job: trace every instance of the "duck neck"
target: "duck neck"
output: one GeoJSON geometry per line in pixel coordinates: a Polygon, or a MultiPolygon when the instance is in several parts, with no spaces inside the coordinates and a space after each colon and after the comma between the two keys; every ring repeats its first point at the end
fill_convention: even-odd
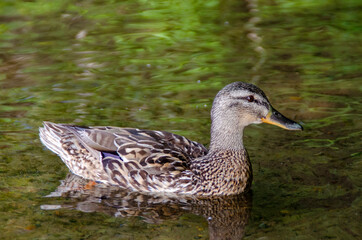
{"type": "Polygon", "coordinates": [[[241,125],[239,120],[227,119],[227,121],[221,119],[215,118],[212,123],[211,130],[211,139],[209,149],[210,152],[221,151],[244,151],[245,149],[243,143],[243,132],[245,126],[241,125]]]}

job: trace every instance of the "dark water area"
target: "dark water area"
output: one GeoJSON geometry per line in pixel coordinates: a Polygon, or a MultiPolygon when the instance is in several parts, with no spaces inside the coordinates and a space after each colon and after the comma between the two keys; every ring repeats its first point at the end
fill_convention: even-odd
{"type": "Polygon", "coordinates": [[[115,1],[109,0],[59,1],[24,1],[0,1],[0,239],[354,239],[362,239],[361,161],[362,43],[362,2],[357,0],[289,1],[284,0],[234,1],[115,1]],[[44,121],[87,125],[132,127],[170,131],[207,145],[210,139],[210,109],[216,93],[224,86],[235,81],[243,81],[255,84],[264,90],[274,107],[290,118],[302,123],[305,130],[301,132],[292,132],[265,124],[249,126],[245,131],[244,141],[252,162],[254,175],[251,194],[232,198],[172,200],[161,196],[149,196],[97,186],[91,189],[80,179],[68,174],[68,170],[59,157],[43,147],[39,140],[38,129],[44,121]]]}

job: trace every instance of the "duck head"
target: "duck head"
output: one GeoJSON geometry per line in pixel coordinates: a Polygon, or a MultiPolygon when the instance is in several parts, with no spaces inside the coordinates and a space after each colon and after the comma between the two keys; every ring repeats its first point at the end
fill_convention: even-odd
{"type": "Polygon", "coordinates": [[[252,84],[243,82],[235,82],[226,86],[221,90],[219,91],[214,100],[211,112],[212,125],[211,130],[211,141],[210,148],[217,145],[224,145],[223,140],[228,145],[237,148],[243,148],[242,138],[243,134],[243,129],[250,124],[268,123],[289,130],[303,130],[301,125],[287,118],[273,108],[263,91],[259,88],[252,84]]]}

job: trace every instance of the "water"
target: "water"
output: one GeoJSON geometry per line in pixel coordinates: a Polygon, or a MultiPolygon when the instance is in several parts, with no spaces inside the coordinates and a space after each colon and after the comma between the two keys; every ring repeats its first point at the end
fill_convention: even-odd
{"type": "Polygon", "coordinates": [[[361,239],[361,146],[361,40],[360,1],[189,1],[40,1],[0,1],[0,201],[0,239],[200,239],[217,238],[222,232],[240,240],[243,234],[245,239],[361,239]],[[254,176],[252,195],[241,199],[211,200],[204,202],[173,203],[126,193],[112,192],[107,199],[100,201],[98,192],[94,189],[81,194],[75,190],[58,197],[44,197],[56,191],[61,179],[66,179],[68,171],[60,159],[42,146],[38,139],[38,128],[43,120],[84,125],[112,125],[171,131],[207,145],[209,141],[209,113],[213,98],[219,89],[227,84],[239,80],[252,82],[264,90],[275,108],[290,118],[304,123],[305,132],[290,132],[272,126],[260,125],[248,127],[244,141],[253,163],[254,176]],[[125,198],[130,210],[126,212],[119,200],[125,198]]]}

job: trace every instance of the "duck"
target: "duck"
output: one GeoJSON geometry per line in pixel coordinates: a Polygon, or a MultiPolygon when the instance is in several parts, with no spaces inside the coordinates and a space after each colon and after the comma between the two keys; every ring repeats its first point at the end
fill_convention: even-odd
{"type": "Polygon", "coordinates": [[[303,130],[302,126],[296,122],[284,116],[273,108],[264,92],[254,84],[243,82],[234,82],[226,86],[219,91],[214,99],[211,110],[211,128],[209,149],[200,143],[190,140],[185,137],[167,131],[107,126],[80,126],[68,124],[62,124],[45,121],[39,129],[40,140],[47,148],[59,156],[72,173],[91,181],[143,193],[170,194],[194,196],[199,197],[236,195],[246,192],[250,189],[252,180],[252,166],[246,149],[243,143],[243,135],[245,127],[251,124],[267,123],[289,130],[303,130]]]}

